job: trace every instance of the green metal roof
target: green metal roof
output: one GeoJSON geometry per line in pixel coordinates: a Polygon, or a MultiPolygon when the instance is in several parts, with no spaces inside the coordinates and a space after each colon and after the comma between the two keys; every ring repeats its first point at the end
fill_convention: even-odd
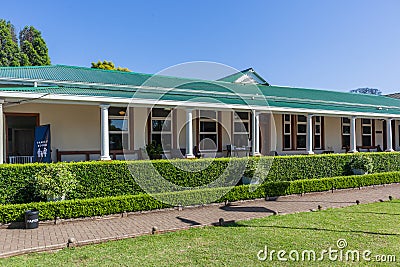
{"type": "Polygon", "coordinates": [[[0,80],[3,84],[14,82],[19,83],[37,81],[40,87],[0,87],[0,92],[17,93],[38,93],[54,95],[93,96],[128,99],[132,98],[139,99],[198,102],[209,103],[217,103],[258,106],[263,107],[268,106],[276,108],[305,109],[324,110],[328,112],[333,111],[348,113],[360,112],[367,113],[400,115],[400,100],[383,96],[367,95],[311,89],[271,86],[240,84],[218,81],[206,81],[164,76],[101,70],[88,68],[54,65],[56,66],[28,67],[6,67],[0,68],[0,80]]]}

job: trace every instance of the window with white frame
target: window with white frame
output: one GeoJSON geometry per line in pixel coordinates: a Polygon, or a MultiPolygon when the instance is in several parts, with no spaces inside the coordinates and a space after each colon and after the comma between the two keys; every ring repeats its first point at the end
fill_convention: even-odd
{"type": "Polygon", "coordinates": [[[297,124],[296,143],[296,148],[299,149],[304,149],[306,148],[306,144],[307,126],[307,117],[303,115],[297,115],[297,124]]]}
{"type": "Polygon", "coordinates": [[[291,140],[292,140],[291,136],[292,132],[292,116],[289,114],[284,114],[283,117],[284,121],[283,128],[284,135],[283,140],[283,148],[286,149],[292,149],[292,144],[291,140]]]}
{"type": "Polygon", "coordinates": [[[372,120],[370,119],[362,119],[362,146],[372,146],[372,120]]]}
{"type": "Polygon", "coordinates": [[[350,119],[346,117],[342,117],[342,146],[343,148],[350,147],[350,119]]]}
{"type": "Polygon", "coordinates": [[[201,110],[200,112],[199,125],[198,124],[199,130],[199,138],[200,136],[199,144],[199,148],[200,150],[211,151],[216,151],[218,147],[218,126],[217,113],[216,111],[206,110],[201,110]]]}
{"type": "Polygon", "coordinates": [[[234,132],[233,130],[234,136],[233,134],[234,139],[233,142],[234,146],[238,147],[242,147],[249,146],[250,132],[250,113],[248,112],[240,112],[236,111],[238,112],[234,112],[234,119],[233,124],[234,132]]]}
{"type": "Polygon", "coordinates": [[[314,149],[321,149],[323,148],[322,139],[322,117],[320,116],[315,116],[314,119],[314,128],[313,126],[314,134],[314,149]]]}
{"type": "Polygon", "coordinates": [[[110,150],[117,150],[128,149],[129,143],[129,119],[126,113],[126,108],[110,107],[109,110],[109,115],[108,119],[109,123],[109,138],[110,150]]]}
{"type": "Polygon", "coordinates": [[[163,151],[170,151],[172,147],[172,115],[170,109],[160,108],[153,108],[151,114],[151,141],[156,143],[156,145],[161,145],[163,151]]]}

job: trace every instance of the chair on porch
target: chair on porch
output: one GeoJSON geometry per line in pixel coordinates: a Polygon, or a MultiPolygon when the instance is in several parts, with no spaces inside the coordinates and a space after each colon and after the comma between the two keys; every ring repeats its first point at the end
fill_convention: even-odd
{"type": "Polygon", "coordinates": [[[193,155],[197,158],[201,158],[202,156],[202,155],[198,147],[199,146],[194,146],[193,149],[193,155]]]}
{"type": "Polygon", "coordinates": [[[230,144],[228,145],[227,146],[227,157],[231,157],[232,155],[232,151],[234,150],[234,146],[230,144]]]}

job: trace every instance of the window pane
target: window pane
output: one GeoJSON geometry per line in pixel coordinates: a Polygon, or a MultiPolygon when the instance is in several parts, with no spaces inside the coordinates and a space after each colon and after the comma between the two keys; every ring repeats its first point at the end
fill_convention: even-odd
{"type": "Polygon", "coordinates": [[[216,119],[216,113],[215,111],[203,110],[201,111],[200,112],[200,116],[201,118],[212,119],[216,119]]]}
{"type": "Polygon", "coordinates": [[[315,148],[321,148],[321,137],[318,135],[316,135],[315,138],[315,148]]]}
{"type": "Polygon", "coordinates": [[[161,134],[152,134],[152,141],[155,141],[156,145],[160,145],[164,151],[168,151],[171,150],[172,144],[171,139],[172,141],[171,134],[163,134],[159,133],[161,134]]]}
{"type": "Polygon", "coordinates": [[[155,145],[161,145],[161,134],[152,134],[152,143],[153,141],[157,144],[155,145]]]}
{"type": "Polygon", "coordinates": [[[307,129],[306,125],[302,124],[299,124],[298,127],[298,133],[306,133],[306,127],[307,129]]]}
{"type": "Polygon", "coordinates": [[[371,136],[363,136],[362,139],[362,146],[371,146],[371,136]]]}
{"type": "Polygon", "coordinates": [[[200,137],[200,150],[215,150],[217,147],[217,135],[215,134],[201,134],[200,137]]]}
{"type": "Polygon", "coordinates": [[[371,124],[371,120],[369,119],[362,119],[362,124],[371,124]]]}
{"type": "Polygon", "coordinates": [[[235,112],[235,119],[248,120],[249,118],[249,113],[247,112],[235,112]]]}
{"type": "Polygon", "coordinates": [[[306,136],[304,135],[298,135],[297,138],[297,148],[303,149],[301,148],[306,148],[306,136]]]}
{"type": "Polygon", "coordinates": [[[286,149],[290,149],[291,147],[291,139],[290,137],[292,136],[288,135],[285,135],[284,138],[284,148],[286,149]]]}
{"type": "Polygon", "coordinates": [[[320,116],[316,116],[315,119],[315,120],[318,124],[321,120],[321,117],[320,116]]]}
{"type": "Polygon", "coordinates": [[[291,131],[291,125],[289,124],[285,124],[285,132],[283,133],[290,133],[291,131]]]}
{"type": "Polygon", "coordinates": [[[315,125],[315,133],[320,134],[321,133],[320,129],[320,125],[315,125]]]}
{"type": "Polygon", "coordinates": [[[172,110],[168,109],[167,110],[163,108],[153,108],[152,111],[152,117],[168,117],[168,116],[171,111],[172,110]]]}
{"type": "Polygon", "coordinates": [[[201,121],[200,124],[200,132],[216,132],[217,130],[217,123],[215,122],[211,122],[201,121]]]}
{"type": "Polygon", "coordinates": [[[343,117],[342,120],[343,123],[350,123],[350,119],[346,117],[343,117]]]}
{"type": "Polygon", "coordinates": [[[171,130],[171,121],[169,120],[152,120],[152,130],[155,131],[165,131],[170,132],[171,130]]]}
{"type": "Polygon", "coordinates": [[[127,131],[127,124],[126,120],[122,119],[109,119],[109,131],[127,131]]]}
{"type": "Polygon", "coordinates": [[[109,143],[110,141],[110,150],[120,150],[124,148],[127,149],[128,147],[128,135],[126,134],[123,135],[125,135],[123,139],[122,136],[123,134],[110,134],[109,139],[110,137],[109,143]]]}
{"type": "Polygon", "coordinates": [[[371,134],[371,127],[369,126],[363,126],[363,134],[371,134]]]}
{"type": "Polygon", "coordinates": [[[235,134],[234,137],[234,145],[238,147],[248,146],[249,144],[249,136],[246,134],[235,134]]]}
{"type": "Polygon", "coordinates": [[[290,119],[291,115],[287,114],[284,115],[284,120],[288,122],[290,122],[290,119]]]}
{"type": "Polygon", "coordinates": [[[246,122],[235,122],[234,124],[234,128],[235,132],[248,132],[248,123],[246,122]]]}
{"type": "Polygon", "coordinates": [[[298,115],[298,121],[301,122],[306,122],[307,121],[307,117],[303,115],[298,115]]]}
{"type": "Polygon", "coordinates": [[[350,126],[343,126],[343,133],[346,134],[350,134],[350,126]]]}
{"type": "Polygon", "coordinates": [[[109,115],[112,116],[125,116],[127,108],[126,110],[126,108],[116,107],[110,107],[109,110],[109,115]]]}
{"type": "Polygon", "coordinates": [[[342,136],[342,146],[346,147],[347,145],[349,148],[350,144],[350,136],[348,135],[344,135],[346,136],[342,136]]]}

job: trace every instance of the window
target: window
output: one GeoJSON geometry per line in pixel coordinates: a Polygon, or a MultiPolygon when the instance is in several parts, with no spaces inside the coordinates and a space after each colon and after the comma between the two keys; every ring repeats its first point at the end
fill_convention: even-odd
{"type": "Polygon", "coordinates": [[[350,119],[346,117],[342,117],[342,146],[343,148],[350,147],[350,119]]]}
{"type": "Polygon", "coordinates": [[[151,116],[151,142],[155,141],[156,145],[161,145],[164,152],[165,151],[170,151],[172,147],[172,129],[171,110],[162,108],[153,108],[151,116]]]}
{"type": "Polygon", "coordinates": [[[314,128],[313,126],[314,134],[314,149],[323,149],[322,138],[322,124],[323,118],[320,116],[315,116],[314,119],[314,128]]]}
{"type": "Polygon", "coordinates": [[[303,115],[297,115],[297,127],[296,144],[296,148],[299,149],[305,149],[306,147],[306,143],[307,125],[307,117],[303,115]]]}
{"type": "MultiPolygon", "coordinates": [[[[307,130],[307,116],[303,115],[297,115],[283,114],[283,148],[286,150],[294,150],[298,149],[301,150],[306,148],[307,130]]],[[[324,146],[323,141],[323,122],[324,117],[320,116],[315,116],[313,119],[313,149],[323,149],[324,146]]]]}
{"type": "Polygon", "coordinates": [[[291,143],[292,123],[291,125],[292,120],[292,116],[288,114],[284,114],[283,116],[284,120],[284,136],[283,140],[284,146],[283,144],[284,149],[291,149],[292,147],[291,143]]]}
{"type": "Polygon", "coordinates": [[[248,112],[234,112],[234,120],[233,124],[234,128],[234,140],[233,142],[234,146],[239,147],[249,146],[250,133],[249,129],[250,125],[250,113],[248,112]]]}
{"type": "Polygon", "coordinates": [[[199,126],[198,124],[199,130],[200,140],[199,149],[202,150],[216,151],[218,147],[218,139],[217,141],[218,131],[217,112],[215,111],[210,111],[206,110],[208,111],[200,111],[199,126]]]}
{"type": "Polygon", "coordinates": [[[372,120],[370,119],[362,119],[362,146],[372,146],[372,120]]]}
{"type": "Polygon", "coordinates": [[[110,107],[109,110],[109,136],[110,150],[122,150],[123,148],[128,149],[129,132],[128,128],[129,122],[128,116],[125,116],[126,112],[126,108],[110,107]]]}

